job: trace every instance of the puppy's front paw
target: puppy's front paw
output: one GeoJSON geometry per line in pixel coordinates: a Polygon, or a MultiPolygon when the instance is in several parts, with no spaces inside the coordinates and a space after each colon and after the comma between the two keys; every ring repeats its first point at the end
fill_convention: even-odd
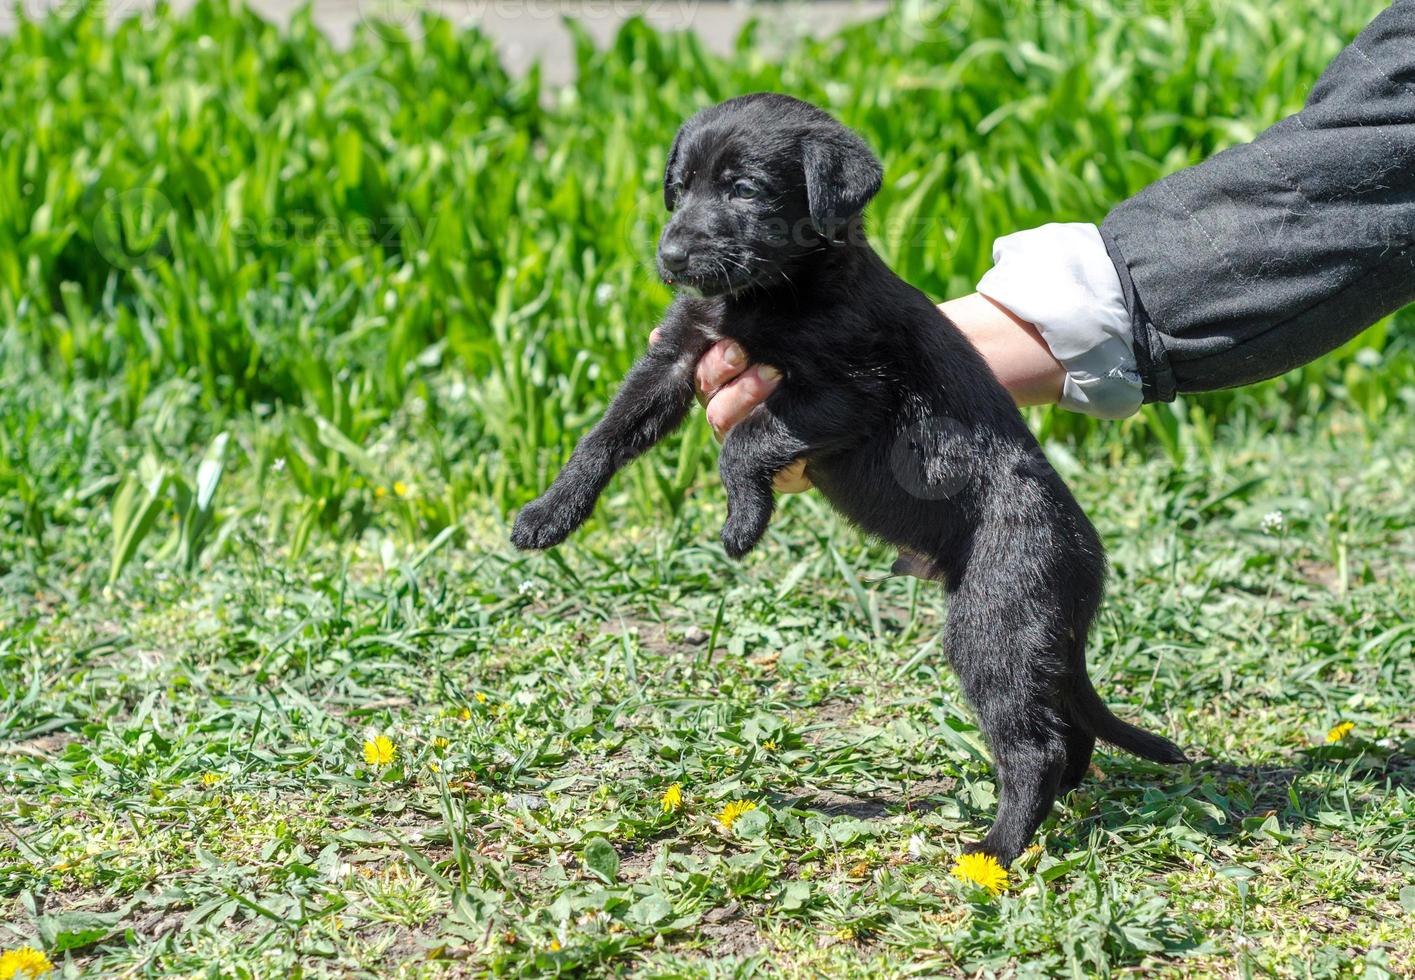
{"type": "Polygon", "coordinates": [[[769,520],[769,513],[747,518],[740,517],[730,511],[728,519],[721,530],[721,541],[729,557],[736,559],[741,558],[754,547],[765,533],[769,520]]]}
{"type": "Polygon", "coordinates": [[[512,543],[520,550],[542,550],[560,544],[588,515],[578,515],[573,507],[551,495],[547,494],[525,506],[517,516],[511,535],[512,543]]]}

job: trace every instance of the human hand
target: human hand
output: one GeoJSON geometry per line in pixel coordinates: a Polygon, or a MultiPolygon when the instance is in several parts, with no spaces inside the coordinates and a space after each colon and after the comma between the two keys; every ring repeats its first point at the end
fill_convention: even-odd
{"type": "MultiPolygon", "coordinates": [[[[781,379],[779,371],[770,365],[750,365],[743,350],[735,342],[723,340],[712,346],[698,361],[695,378],[699,402],[705,406],[708,421],[717,440],[721,442],[731,428],[741,421],[776,389],[781,379]]],[[[813,485],[804,474],[806,460],[798,459],[776,475],[773,486],[778,492],[793,493],[809,489],[813,485]]],[[[650,344],[658,342],[660,332],[656,330],[650,334],[650,344]]]]}

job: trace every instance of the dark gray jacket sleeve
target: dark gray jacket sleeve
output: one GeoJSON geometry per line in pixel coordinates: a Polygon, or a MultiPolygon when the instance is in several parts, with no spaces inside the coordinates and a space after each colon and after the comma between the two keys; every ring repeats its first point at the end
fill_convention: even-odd
{"type": "Polygon", "coordinates": [[[1119,275],[1132,322],[1136,357],[1147,401],[1170,400],[1178,392],[1232,387],[1270,378],[1332,350],[1371,324],[1415,299],[1415,0],[1396,0],[1328,66],[1301,112],[1272,126],[1251,143],[1229,148],[1203,163],[1162,179],[1115,208],[1101,225],[1101,234],[1119,275]]]}

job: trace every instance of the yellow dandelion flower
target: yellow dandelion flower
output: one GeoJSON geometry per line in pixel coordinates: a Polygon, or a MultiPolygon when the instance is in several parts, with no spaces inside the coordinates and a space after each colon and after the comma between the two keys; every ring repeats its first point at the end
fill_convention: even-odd
{"type": "Polygon", "coordinates": [[[382,486],[377,486],[374,490],[374,495],[376,499],[381,499],[387,495],[387,488],[382,486]]]}
{"type": "Polygon", "coordinates": [[[856,938],[856,934],[854,930],[848,926],[839,928],[833,931],[832,935],[837,939],[843,942],[851,942],[856,938]]]}
{"type": "Polygon", "coordinates": [[[401,481],[396,481],[393,485],[393,491],[396,496],[400,497],[404,497],[408,496],[410,489],[408,485],[401,481]]]}
{"type": "Polygon", "coordinates": [[[676,811],[681,809],[683,804],[681,785],[675,782],[665,790],[660,799],[660,803],[665,814],[676,811]]]}
{"type": "Polygon", "coordinates": [[[953,876],[963,881],[980,886],[995,895],[999,893],[1008,885],[1008,871],[992,856],[984,853],[960,854],[950,871],[953,876]]]}
{"type": "Polygon", "coordinates": [[[436,773],[440,773],[441,769],[440,764],[434,761],[429,763],[430,768],[432,772],[436,773]]]}
{"type": "Polygon", "coordinates": [[[869,875],[871,868],[869,862],[862,860],[849,869],[847,873],[849,877],[857,879],[863,878],[869,875]]]}
{"type": "Polygon", "coordinates": [[[754,802],[742,800],[729,801],[715,817],[723,828],[730,830],[736,821],[745,814],[758,808],[754,802]]]}
{"type": "Polygon", "coordinates": [[[484,705],[488,702],[488,698],[486,694],[482,692],[476,692],[474,696],[478,703],[484,705]]]}
{"type": "Polygon", "coordinates": [[[561,950],[562,947],[560,942],[556,939],[552,939],[549,945],[549,950],[553,952],[557,952],[561,950]]]}
{"type": "Polygon", "coordinates": [[[14,950],[9,950],[0,955],[0,980],[20,980],[21,977],[36,978],[54,969],[54,965],[43,952],[29,946],[25,946],[14,950]]]}
{"type": "Polygon", "coordinates": [[[778,747],[776,742],[773,740],[768,740],[762,743],[762,749],[767,752],[771,752],[776,751],[778,747]]]}
{"type": "Polygon", "coordinates": [[[1343,721],[1330,729],[1326,736],[1326,742],[1330,744],[1338,742],[1342,740],[1348,736],[1354,728],[1354,723],[1347,721],[1343,721]]]}
{"type": "Polygon", "coordinates": [[[214,772],[206,772],[201,777],[201,781],[203,785],[209,787],[214,785],[219,782],[221,778],[220,775],[214,772]]]}
{"type": "Polygon", "coordinates": [[[372,740],[368,740],[363,743],[363,758],[368,765],[378,767],[385,767],[392,763],[396,754],[396,748],[391,739],[381,734],[372,740]]]}
{"type": "Polygon", "coordinates": [[[433,739],[433,748],[440,750],[446,749],[449,745],[449,740],[445,737],[439,736],[433,739]]]}
{"type": "Polygon", "coordinates": [[[470,721],[472,716],[470,710],[466,708],[462,708],[458,713],[458,719],[464,722],[470,721]]]}

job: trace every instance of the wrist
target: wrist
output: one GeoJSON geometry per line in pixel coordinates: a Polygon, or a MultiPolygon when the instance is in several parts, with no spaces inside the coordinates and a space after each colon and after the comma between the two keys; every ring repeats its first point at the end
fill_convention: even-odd
{"type": "Polygon", "coordinates": [[[959,329],[983,357],[998,380],[1009,392],[1019,406],[1057,404],[1061,397],[1066,372],[1034,326],[980,293],[974,293],[943,302],[938,307],[959,329]]]}

